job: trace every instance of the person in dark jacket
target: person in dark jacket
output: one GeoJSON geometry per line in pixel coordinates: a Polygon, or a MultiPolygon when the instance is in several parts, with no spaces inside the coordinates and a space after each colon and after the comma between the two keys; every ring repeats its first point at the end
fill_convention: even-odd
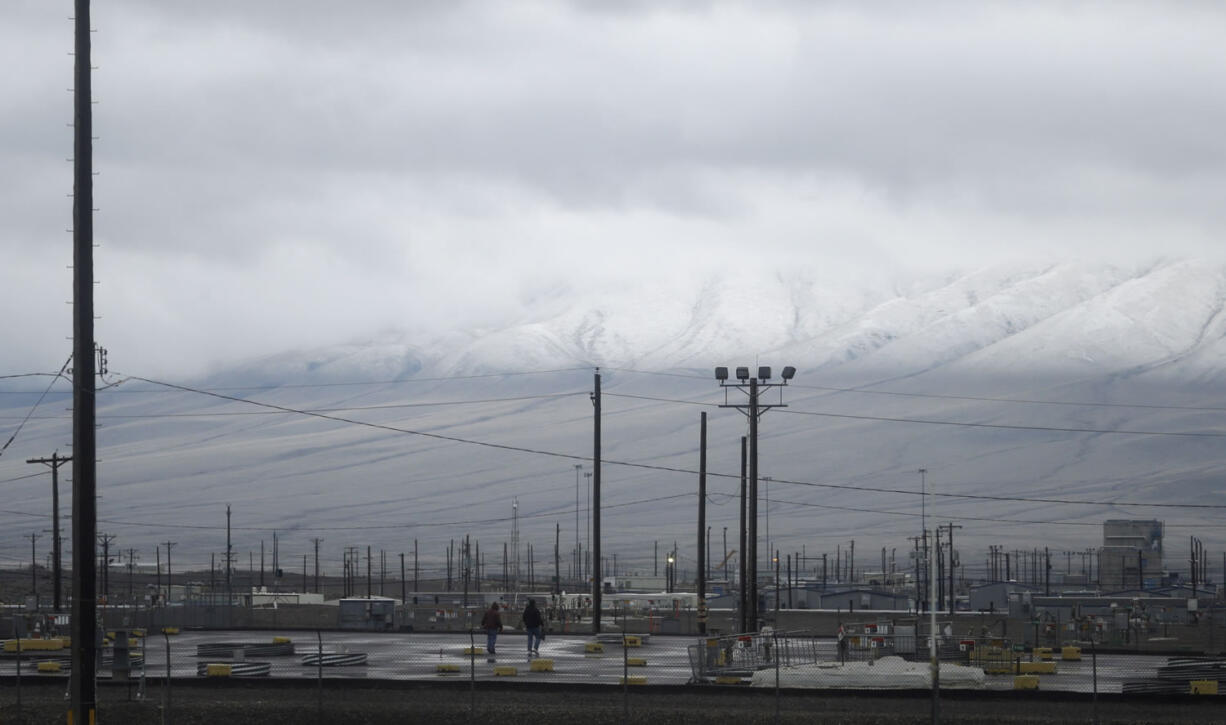
{"type": "Polygon", "coordinates": [[[487,638],[487,650],[488,654],[493,655],[497,653],[495,648],[497,636],[501,632],[503,627],[500,616],[498,603],[494,602],[488,610],[486,611],[481,623],[481,627],[486,630],[487,638]]]}
{"type": "Polygon", "coordinates": [[[523,613],[523,625],[527,634],[528,656],[539,655],[539,647],[543,637],[542,631],[543,621],[541,614],[533,599],[528,599],[526,607],[523,613]]]}

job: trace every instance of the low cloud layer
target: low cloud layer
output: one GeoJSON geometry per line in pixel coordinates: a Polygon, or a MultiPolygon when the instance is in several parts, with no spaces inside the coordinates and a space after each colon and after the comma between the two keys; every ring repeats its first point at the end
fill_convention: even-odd
{"type": "MultiPolygon", "coordinates": [[[[1226,103],[1213,89],[1224,86],[1226,11],[1210,3],[678,3],[418,3],[172,4],[132,0],[95,6],[95,117],[99,339],[127,370],[192,374],[215,362],[364,336],[386,328],[431,329],[504,323],[539,295],[690,276],[772,266],[883,271],[972,266],[1011,257],[1219,256],[1226,177],[1226,103]]],[[[0,372],[56,369],[69,349],[71,185],[71,26],[64,6],[25,0],[0,29],[0,60],[9,68],[0,115],[0,283],[7,309],[0,372]]]]}

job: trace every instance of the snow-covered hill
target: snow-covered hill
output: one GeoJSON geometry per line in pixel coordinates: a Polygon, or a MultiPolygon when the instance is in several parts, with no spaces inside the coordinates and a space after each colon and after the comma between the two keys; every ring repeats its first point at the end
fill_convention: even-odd
{"type": "MultiPolygon", "coordinates": [[[[276,408],[130,381],[100,393],[100,529],[115,533],[117,545],[145,550],[172,535],[185,562],[201,564],[224,547],[225,503],[233,504],[236,551],[242,561],[277,529],[283,550],[300,559],[313,536],[325,538],[325,567],[351,545],[408,553],[417,539],[425,564],[437,566],[449,540],[471,534],[485,543],[490,570],[501,569],[501,542],[510,539],[512,500],[518,500],[522,541],[534,544],[538,574],[551,573],[555,527],[560,527],[563,572],[575,538],[576,470],[591,455],[593,367],[602,373],[604,551],[635,567],[650,568],[654,541],[663,552],[675,539],[693,570],[700,411],[708,412],[711,473],[708,521],[717,552],[726,526],[735,540],[740,438],[747,428],[710,375],[714,365],[794,365],[801,371],[782,395],[787,405],[762,417],[761,473],[769,478],[770,539],[781,552],[829,553],[851,542],[877,567],[882,549],[904,551],[920,528],[919,467],[936,492],[997,498],[929,498],[925,513],[956,524],[964,561],[974,568],[987,546],[1079,550],[1100,544],[1104,517],[1165,519],[1172,561],[1189,533],[1220,549],[1219,511],[1124,504],[1226,504],[1224,351],[1226,268],[1187,260],[1126,266],[1073,263],[1016,265],[903,279],[846,279],[805,270],[751,277],[731,269],[721,275],[660,288],[601,289],[544,298],[513,325],[426,337],[392,330],[380,338],[219,367],[208,379],[185,384],[276,408]]],[[[46,528],[47,482],[23,460],[66,448],[70,427],[62,394],[43,404],[0,463],[7,493],[0,544],[8,562],[29,561],[25,533],[46,528]]],[[[12,383],[2,397],[5,439],[33,401],[12,383]]],[[[113,364],[116,379],[144,373],[136,363],[113,364]]],[[[582,520],[588,497],[577,495],[582,520]]]]}

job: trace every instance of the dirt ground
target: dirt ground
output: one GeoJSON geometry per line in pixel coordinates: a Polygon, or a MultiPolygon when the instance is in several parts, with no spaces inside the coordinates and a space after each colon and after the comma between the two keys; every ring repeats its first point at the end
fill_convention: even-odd
{"type": "MultiPolygon", "coordinates": [[[[221,723],[236,725],[279,723],[521,723],[640,723],[647,725],[734,723],[846,723],[852,725],[923,723],[931,721],[931,699],[923,694],[814,694],[810,692],[783,692],[777,699],[773,692],[732,688],[541,686],[519,683],[505,685],[484,683],[472,689],[464,682],[417,684],[328,682],[321,692],[312,682],[194,682],[173,682],[167,707],[166,693],[159,682],[152,682],[143,701],[121,686],[99,686],[98,724],[221,723]]],[[[1226,723],[1226,698],[1146,698],[1102,697],[1095,707],[1089,699],[1030,693],[1003,693],[993,696],[945,695],[940,703],[941,723],[1091,723],[1116,724],[1153,723],[1226,723]]],[[[0,690],[0,724],[65,723],[67,710],[66,680],[23,683],[19,707],[15,682],[9,678],[0,690]]]]}

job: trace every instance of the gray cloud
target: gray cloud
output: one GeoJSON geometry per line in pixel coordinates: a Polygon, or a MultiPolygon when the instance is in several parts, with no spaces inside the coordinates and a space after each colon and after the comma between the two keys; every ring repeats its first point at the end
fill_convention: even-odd
{"type": "MultiPolygon", "coordinates": [[[[737,263],[901,268],[958,265],[1019,254],[1095,257],[1218,253],[1226,175],[1223,37],[1226,13],[1213,4],[1091,3],[454,3],[163,3],[130,1],[95,7],[95,107],[101,327],[134,361],[165,369],[361,335],[392,326],[442,327],[513,318],[520,302],[552,290],[715,270],[737,263]]],[[[7,304],[32,310],[4,331],[27,342],[0,351],[2,369],[54,368],[65,346],[70,174],[71,26],[60,9],[30,0],[18,4],[0,33],[0,60],[20,71],[5,80],[6,105],[0,109],[0,278],[7,304]]]]}

